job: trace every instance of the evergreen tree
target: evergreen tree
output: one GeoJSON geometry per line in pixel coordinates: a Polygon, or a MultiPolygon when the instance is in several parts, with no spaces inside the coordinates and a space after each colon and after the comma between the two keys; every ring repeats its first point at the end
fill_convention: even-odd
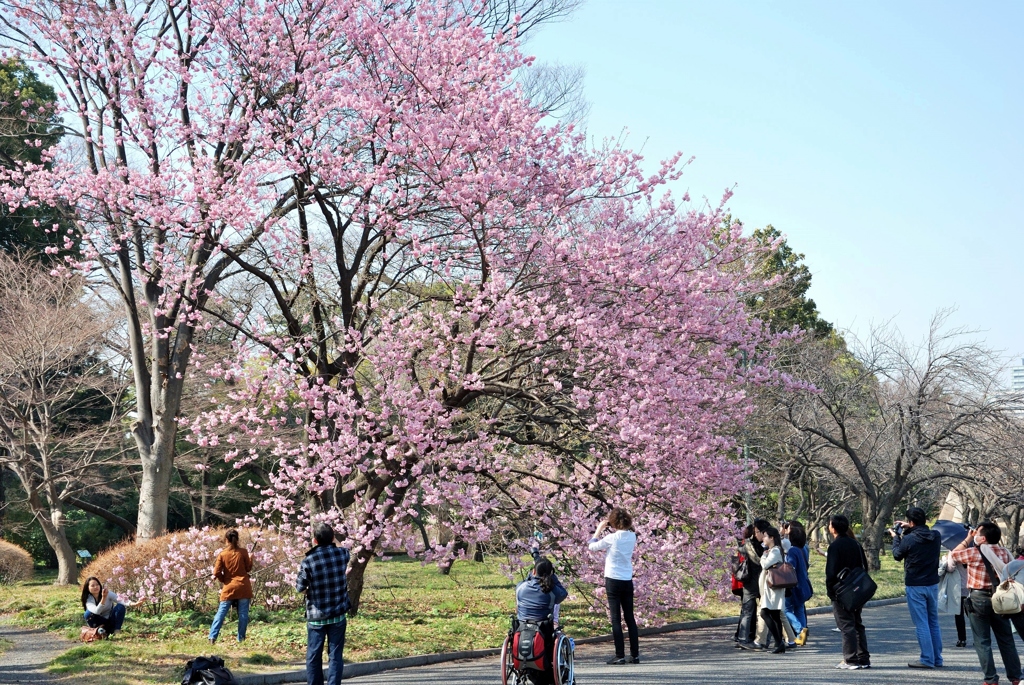
{"type": "Polygon", "coordinates": [[[806,296],[811,284],[812,274],[804,261],[804,255],[794,251],[782,237],[781,233],[769,224],[765,228],[755,230],[752,235],[754,242],[765,247],[776,245],[765,254],[756,269],[756,275],[766,281],[780,277],[776,286],[749,298],[747,304],[756,315],[768,324],[773,332],[787,331],[796,326],[815,338],[822,338],[833,333],[833,325],[821,318],[814,301],[806,296]]]}
{"type": "MultiPolygon", "coordinates": [[[[0,166],[8,169],[27,164],[43,164],[45,151],[59,142],[61,136],[60,119],[56,109],[56,93],[52,87],[39,79],[38,75],[19,58],[0,59],[0,166]]],[[[0,202],[0,250],[11,252],[20,250],[30,252],[40,259],[47,259],[44,248],[60,244],[62,231],[53,229],[54,225],[63,223],[60,212],[51,207],[21,207],[13,211],[0,202]]]]}

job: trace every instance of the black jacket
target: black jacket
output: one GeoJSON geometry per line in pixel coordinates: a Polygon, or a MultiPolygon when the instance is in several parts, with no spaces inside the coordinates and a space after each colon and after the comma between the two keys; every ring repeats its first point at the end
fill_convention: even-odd
{"type": "Polygon", "coordinates": [[[745,589],[755,597],[760,597],[759,578],[762,571],[760,563],[760,555],[763,554],[764,549],[760,542],[754,538],[745,541],[745,543],[740,549],[747,560],[750,573],[747,579],[742,582],[745,589]]]}
{"type": "Polygon", "coordinates": [[[894,536],[892,550],[893,558],[897,561],[904,560],[905,586],[926,586],[937,585],[939,581],[938,571],[941,543],[941,535],[925,526],[915,526],[903,536],[894,536]]]}
{"type": "Polygon", "coordinates": [[[826,590],[829,598],[835,601],[835,588],[838,582],[839,573],[845,568],[867,568],[867,561],[860,544],[853,538],[843,536],[837,538],[830,545],[827,552],[826,571],[826,590]]]}

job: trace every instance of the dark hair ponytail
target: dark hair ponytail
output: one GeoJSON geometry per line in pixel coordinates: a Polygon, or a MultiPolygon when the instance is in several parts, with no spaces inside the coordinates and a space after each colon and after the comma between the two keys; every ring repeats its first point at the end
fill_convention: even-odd
{"type": "Polygon", "coordinates": [[[226,541],[232,549],[237,549],[239,545],[238,546],[239,536],[237,530],[232,529],[227,532],[225,536],[226,541]]]}
{"type": "Polygon", "coordinates": [[[534,573],[542,590],[546,593],[551,592],[554,588],[555,581],[553,564],[545,557],[540,557],[537,561],[534,568],[534,573]]]}

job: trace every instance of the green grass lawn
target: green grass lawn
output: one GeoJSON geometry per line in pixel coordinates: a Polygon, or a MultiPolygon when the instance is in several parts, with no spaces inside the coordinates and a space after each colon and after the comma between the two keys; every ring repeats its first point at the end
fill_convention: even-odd
{"type": "MultiPolygon", "coordinates": [[[[500,571],[498,562],[457,562],[448,576],[440,574],[435,567],[401,557],[371,564],[359,616],[349,620],[345,656],[349,662],[500,646],[508,627],[508,616],[514,609],[513,585],[500,571]]],[[[214,652],[235,672],[256,672],[300,667],[304,659],[306,636],[302,610],[270,612],[254,607],[251,611],[247,640],[241,645],[235,642],[233,614],[225,625],[214,649],[205,641],[213,612],[171,613],[156,617],[129,611],[123,632],[108,641],[76,645],[49,665],[51,672],[83,685],[131,685],[177,682],[187,659],[214,652]]],[[[80,588],[52,586],[53,574],[42,573],[34,580],[5,588],[0,600],[0,614],[12,615],[18,623],[49,629],[76,641],[81,623],[80,588]]],[[[591,612],[586,598],[575,592],[563,606],[560,617],[568,633],[580,637],[609,632],[605,615],[591,612]]],[[[738,615],[738,602],[713,600],[702,607],[677,611],[664,618],[671,621],[738,615]]],[[[879,586],[877,599],[903,595],[902,565],[884,558],[882,571],[873,574],[879,586]]],[[[824,558],[814,555],[811,560],[811,575],[816,593],[809,606],[828,604],[824,591],[824,558]]]]}

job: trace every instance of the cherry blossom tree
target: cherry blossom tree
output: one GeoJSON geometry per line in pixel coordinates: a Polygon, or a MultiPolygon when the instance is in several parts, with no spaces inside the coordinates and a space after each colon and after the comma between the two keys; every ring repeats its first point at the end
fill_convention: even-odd
{"type": "MultiPolygon", "coordinates": [[[[633,509],[643,544],[637,575],[649,611],[677,604],[720,580],[734,525],[730,497],[745,486],[731,436],[750,411],[745,385],[769,379],[756,357],[768,335],[742,304],[757,286],[738,227],[723,229],[720,207],[690,207],[664,190],[682,172],[677,158],[644,175],[639,156],[612,143],[594,150],[571,123],[552,123],[516,79],[531,61],[518,50],[515,25],[462,0],[408,3],[352,0],[235,3],[221,0],[85,5],[58,0],[11,0],[2,15],[5,39],[61,86],[68,132],[80,145],[47,165],[24,165],[6,175],[5,199],[11,206],[44,204],[72,209],[77,221],[66,243],[84,246],[70,266],[100,276],[126,306],[138,407],[133,433],[144,465],[138,536],[148,538],[163,531],[182,388],[194,368],[230,383],[230,402],[191,423],[200,446],[226,440],[234,465],[271,455],[277,459],[258,514],[303,538],[312,519],[334,521],[354,551],[349,587],[357,605],[371,556],[399,545],[445,562],[461,543],[514,539],[523,529],[542,528],[565,574],[597,581],[602,563],[584,549],[592,527],[612,504],[633,509]],[[237,356],[225,362],[194,348],[200,328],[217,324],[238,332],[237,356]],[[451,539],[428,550],[418,549],[413,520],[442,509],[451,539]]],[[[570,9],[573,2],[513,2],[544,12],[570,9]]]]}
{"type": "Polygon", "coordinates": [[[309,153],[292,179],[297,211],[261,234],[246,254],[226,250],[238,274],[229,286],[246,297],[236,303],[225,290],[205,307],[241,335],[236,361],[202,364],[213,376],[234,383],[230,403],[192,424],[199,444],[233,443],[229,459],[240,466],[270,451],[280,459],[260,507],[269,520],[306,536],[311,518],[335,522],[354,551],[349,591],[357,607],[365,568],[375,553],[400,547],[448,563],[460,544],[513,538],[517,531],[539,527],[567,572],[584,580],[598,580],[602,564],[584,549],[592,527],[612,504],[633,508],[644,543],[638,578],[651,611],[702,593],[722,575],[721,556],[731,544],[735,518],[728,501],[744,484],[730,432],[750,411],[743,381],[765,379],[761,366],[741,367],[742,350],[753,356],[766,334],[744,308],[741,295],[754,287],[743,256],[751,247],[735,230],[722,232],[719,209],[687,209],[663,190],[681,171],[675,159],[650,176],[640,172],[640,157],[613,144],[594,151],[570,124],[545,124],[544,114],[515,83],[516,70],[529,62],[506,35],[491,36],[474,19],[392,10],[352,15],[334,25],[334,39],[351,50],[325,63],[322,77],[338,87],[317,90],[320,124],[302,139],[309,153]],[[447,544],[423,551],[415,524],[427,510],[446,510],[447,544]]]}
{"type": "Polygon", "coordinates": [[[345,75],[346,64],[361,57],[362,44],[401,38],[389,35],[388,23],[430,13],[440,27],[455,28],[469,21],[498,36],[518,18],[525,29],[564,16],[576,6],[576,0],[505,0],[485,4],[458,0],[400,3],[343,0],[235,3],[224,0],[175,0],[164,4],[130,0],[86,4],[65,0],[9,0],[0,11],[0,33],[7,47],[27,64],[38,66],[57,88],[66,143],[62,157],[46,150],[41,161],[19,162],[3,172],[9,208],[57,207],[75,221],[65,237],[72,269],[98,273],[126,309],[137,406],[133,432],[142,467],[138,538],[154,537],[165,531],[178,413],[204,305],[233,263],[231,256],[245,253],[270,226],[302,205],[302,173],[319,154],[346,147],[344,126],[322,115],[338,107],[337,93],[346,93],[355,112],[361,106],[345,75]],[[360,41],[348,44],[353,23],[361,23],[360,41]]]}
{"type": "Polygon", "coordinates": [[[58,85],[66,131],[78,144],[51,165],[23,163],[6,173],[6,200],[11,207],[45,205],[67,208],[77,220],[66,241],[67,248],[81,247],[81,258],[68,258],[74,269],[97,273],[125,304],[136,399],[134,435],[142,466],[138,535],[145,540],[165,531],[179,405],[203,305],[231,262],[225,253],[240,254],[270,225],[296,207],[291,178],[303,154],[302,136],[319,122],[316,104],[302,113],[313,119],[297,119],[289,113],[300,99],[296,91],[331,48],[329,36],[331,23],[355,8],[348,3],[253,3],[244,5],[215,1],[168,3],[116,2],[87,5],[63,1],[12,1],[0,13],[5,41],[28,63],[35,64],[58,85]]]}

